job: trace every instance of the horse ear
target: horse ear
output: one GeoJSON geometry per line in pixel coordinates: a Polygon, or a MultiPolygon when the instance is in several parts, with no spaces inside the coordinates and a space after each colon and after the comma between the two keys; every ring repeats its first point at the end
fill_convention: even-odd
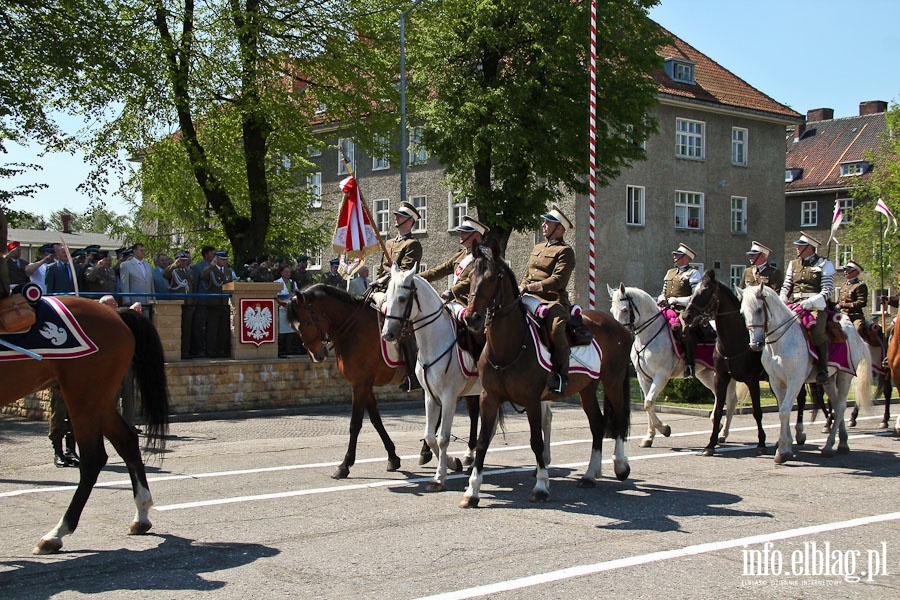
{"type": "Polygon", "coordinates": [[[616,289],[607,284],[607,287],[608,293],[611,299],[614,296],[616,289]]]}
{"type": "Polygon", "coordinates": [[[399,265],[398,267],[397,263],[392,263],[391,268],[391,272],[392,276],[400,272],[399,265]]]}
{"type": "Polygon", "coordinates": [[[625,287],[623,282],[620,282],[619,290],[620,294],[624,295],[626,292],[625,287]]]}

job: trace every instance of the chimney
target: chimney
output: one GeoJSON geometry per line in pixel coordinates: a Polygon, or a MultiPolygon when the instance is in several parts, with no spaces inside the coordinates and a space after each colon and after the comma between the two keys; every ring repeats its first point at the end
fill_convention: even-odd
{"type": "Polygon", "coordinates": [[[859,107],[859,116],[863,116],[883,113],[887,111],[887,101],[873,100],[875,101],[868,101],[860,102],[859,107]]]}
{"type": "Polygon", "coordinates": [[[60,219],[62,223],[62,233],[71,233],[70,225],[72,216],[66,213],[60,214],[60,219]]]}
{"type": "Polygon", "coordinates": [[[811,122],[828,120],[832,120],[834,117],[834,109],[830,108],[819,108],[815,109],[812,109],[807,112],[807,122],[811,122]]]}
{"type": "Polygon", "coordinates": [[[795,124],[794,129],[794,143],[799,142],[802,138],[806,131],[806,121],[795,124]]]}

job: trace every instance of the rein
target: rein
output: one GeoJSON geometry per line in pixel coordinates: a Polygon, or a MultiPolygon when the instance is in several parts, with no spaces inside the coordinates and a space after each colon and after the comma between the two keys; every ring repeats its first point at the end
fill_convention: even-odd
{"type": "MultiPolygon", "coordinates": [[[[497,302],[501,300],[499,296],[503,286],[505,271],[501,267],[498,272],[496,285],[485,310],[485,330],[491,326],[495,318],[504,318],[510,315],[514,308],[521,305],[521,296],[514,293],[514,299],[507,304],[496,307],[497,302]]],[[[487,337],[484,355],[486,361],[493,370],[500,372],[504,371],[515,365],[523,355],[527,348],[526,340],[527,332],[527,322],[520,337],[519,350],[515,357],[505,365],[501,365],[496,362],[496,358],[491,341],[491,336],[487,337]]],[[[475,290],[470,293],[470,305],[477,295],[477,285],[475,290]]]]}
{"type": "Polygon", "coordinates": [[[772,344],[776,343],[789,331],[788,327],[800,318],[798,314],[794,313],[787,319],[772,330],[768,330],[769,316],[771,312],[768,306],[765,296],[760,294],[756,297],[762,301],[764,318],[762,325],[747,325],[747,329],[750,330],[757,328],[762,328],[764,333],[764,338],[767,344],[772,344]],[[784,330],[777,338],[771,339],[769,338],[783,328],[784,330]]]}

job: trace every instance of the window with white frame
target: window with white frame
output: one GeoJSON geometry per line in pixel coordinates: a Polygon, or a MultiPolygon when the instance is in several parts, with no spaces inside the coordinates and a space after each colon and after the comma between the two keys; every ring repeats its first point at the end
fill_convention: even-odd
{"type": "Polygon", "coordinates": [[[355,144],[353,140],[348,138],[341,138],[338,142],[338,151],[337,155],[338,165],[338,175],[345,175],[350,174],[347,167],[348,163],[350,167],[354,172],[356,171],[355,152],[355,144]]]}
{"type": "Polygon", "coordinates": [[[704,208],[704,196],[702,193],[683,191],[676,191],[675,198],[675,227],[679,229],[686,229],[701,230],[704,226],[703,218],[704,208]]]}
{"type": "Polygon", "coordinates": [[[841,212],[843,225],[849,225],[853,223],[853,218],[854,200],[850,197],[845,199],[839,199],[838,201],[841,212]]]}
{"type": "Polygon", "coordinates": [[[853,259],[853,248],[852,244],[846,244],[836,243],[836,248],[835,255],[837,263],[836,267],[841,268],[853,259]]]}
{"type": "Polygon", "coordinates": [[[626,225],[644,226],[645,198],[645,188],[641,186],[627,186],[626,191],[626,225]]]}
{"type": "Polygon", "coordinates": [[[705,122],[676,118],[676,156],[684,158],[699,159],[705,159],[705,122]]]}
{"type": "Polygon", "coordinates": [[[423,128],[419,127],[414,127],[410,129],[409,136],[408,159],[408,165],[426,164],[428,160],[428,155],[426,150],[422,143],[423,128]]]}
{"type": "Polygon", "coordinates": [[[843,163],[840,166],[840,177],[857,176],[862,174],[866,171],[867,163],[862,161],[843,163]]]}
{"type": "Polygon", "coordinates": [[[376,151],[379,155],[383,153],[383,156],[373,156],[372,169],[373,171],[389,169],[390,168],[390,164],[388,156],[389,144],[388,138],[379,137],[376,142],[376,151]]]}
{"type": "Polygon", "coordinates": [[[378,199],[373,202],[375,224],[380,234],[385,235],[388,233],[391,225],[390,199],[378,199]]]}
{"type": "Polygon", "coordinates": [[[806,227],[817,226],[817,219],[818,205],[817,201],[803,201],[801,204],[801,227],[806,227]]]}
{"type": "Polygon", "coordinates": [[[732,164],[742,166],[747,166],[747,156],[748,130],[744,128],[732,127],[732,164]]]}
{"type": "Polygon", "coordinates": [[[746,233],[747,207],[747,197],[731,196],[731,233],[746,233]]]}
{"type": "Polygon", "coordinates": [[[449,192],[448,205],[449,210],[448,217],[448,230],[453,231],[462,224],[462,220],[468,213],[468,198],[462,195],[455,195],[449,192]]]}
{"type": "Polygon", "coordinates": [[[317,250],[308,250],[306,253],[309,258],[307,270],[321,270],[322,264],[322,257],[323,255],[321,249],[317,250]]]}
{"type": "Polygon", "coordinates": [[[311,144],[307,148],[307,157],[318,157],[322,155],[322,151],[320,146],[311,144]]]}
{"type": "Polygon", "coordinates": [[[730,265],[729,272],[729,280],[732,291],[733,290],[738,287],[743,275],[745,269],[745,265],[730,265]]]}
{"type": "Polygon", "coordinates": [[[314,208],[321,208],[322,204],[322,172],[311,173],[307,178],[307,187],[311,200],[311,206],[314,208]]]}
{"type": "Polygon", "coordinates": [[[676,62],[673,69],[674,75],[673,79],[680,82],[689,83],[694,83],[694,65],[692,64],[681,62],[676,62]]]}
{"type": "Polygon", "coordinates": [[[423,196],[418,196],[410,197],[409,201],[416,209],[419,212],[420,216],[412,230],[414,232],[419,233],[427,231],[427,196],[421,195],[423,196]]]}

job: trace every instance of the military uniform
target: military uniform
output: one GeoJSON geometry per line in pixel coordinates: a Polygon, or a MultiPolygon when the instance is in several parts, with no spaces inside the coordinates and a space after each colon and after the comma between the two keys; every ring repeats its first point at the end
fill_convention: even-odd
{"type": "Polygon", "coordinates": [[[89,292],[111,294],[116,294],[116,280],[115,273],[112,267],[108,266],[104,267],[97,264],[88,268],[85,273],[85,289],[89,292]]]}
{"type": "MultiPolygon", "coordinates": [[[[230,335],[231,331],[229,302],[227,298],[211,298],[207,309],[206,320],[207,352],[211,358],[230,358],[230,335]]],[[[232,269],[229,265],[220,266],[217,259],[211,264],[202,271],[200,278],[208,287],[208,294],[221,294],[224,285],[233,281],[234,277],[232,269]]],[[[217,258],[227,258],[227,252],[220,251],[215,254],[217,258]]]]}
{"type": "MultiPolygon", "coordinates": [[[[176,253],[174,262],[166,267],[163,272],[163,278],[167,281],[169,293],[174,294],[194,294],[197,290],[197,283],[194,278],[194,274],[189,265],[189,254],[185,251],[176,253]],[[182,258],[185,262],[181,267],[180,262],[182,258]]],[[[181,355],[183,359],[194,358],[192,347],[196,345],[191,341],[194,333],[194,320],[196,312],[196,299],[192,297],[186,297],[181,310],[181,355]]]]}
{"type": "Polygon", "coordinates": [[[447,261],[436,267],[423,272],[419,275],[431,283],[443,277],[453,275],[453,283],[448,287],[454,299],[462,304],[467,305],[470,288],[470,276],[474,266],[474,260],[471,253],[467,249],[463,248],[447,261]]]}
{"type": "Polygon", "coordinates": [[[385,275],[389,275],[392,264],[396,264],[401,270],[410,270],[422,263],[423,251],[420,241],[414,238],[412,233],[406,234],[399,234],[393,239],[386,241],[386,251],[383,255],[376,278],[380,278],[385,275]]]}
{"type": "Polygon", "coordinates": [[[842,313],[846,314],[858,329],[865,321],[863,310],[867,305],[869,292],[867,285],[857,278],[852,278],[843,284],[839,294],[840,302],[839,306],[842,313]]]}
{"type": "Polygon", "coordinates": [[[759,286],[764,285],[777,292],[781,290],[784,278],[782,272],[778,268],[771,264],[765,264],[761,266],[753,265],[746,268],[743,273],[740,281],[738,287],[744,289],[749,286],[759,286]]]}
{"type": "Polygon", "coordinates": [[[322,274],[321,279],[321,283],[346,290],[346,282],[342,276],[338,273],[329,271],[322,274]]]}
{"type": "MultiPolygon", "coordinates": [[[[686,307],[694,290],[703,277],[698,270],[689,264],[677,264],[685,256],[692,261],[696,256],[696,252],[684,244],[679,244],[678,248],[672,252],[676,265],[667,271],[664,278],[662,291],[658,298],[660,306],[667,306],[680,315],[686,307]]],[[[690,329],[683,329],[679,327],[674,329],[674,336],[681,342],[684,353],[683,361],[685,365],[683,377],[694,377],[695,347],[698,342],[697,335],[690,329]]],[[[715,337],[711,332],[706,336],[715,337]]],[[[711,330],[710,325],[705,326],[711,330]]]]}

